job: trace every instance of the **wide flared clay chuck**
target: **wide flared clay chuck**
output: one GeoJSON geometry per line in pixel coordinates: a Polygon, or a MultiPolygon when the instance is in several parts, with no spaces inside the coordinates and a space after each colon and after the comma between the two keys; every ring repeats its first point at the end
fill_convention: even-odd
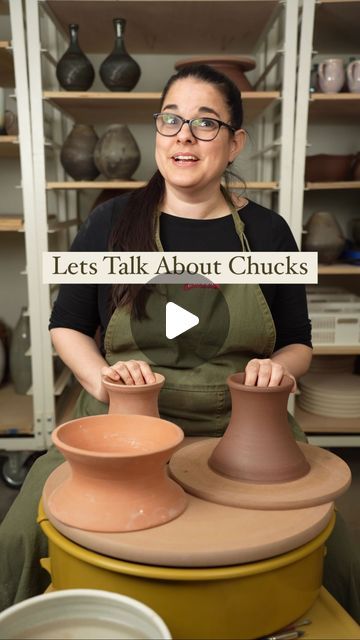
{"type": "Polygon", "coordinates": [[[294,381],[288,376],[284,376],[279,386],[264,387],[244,385],[245,373],[237,373],[228,377],[227,382],[231,392],[232,410],[230,422],[223,436],[209,458],[209,465],[214,471],[243,481],[265,483],[288,482],[304,476],[311,470],[309,464],[294,438],[287,418],[287,401],[294,381]]]}
{"type": "Polygon", "coordinates": [[[109,532],[113,531],[132,531],[157,526],[169,521],[183,512],[187,504],[187,498],[182,488],[167,475],[166,465],[173,452],[183,439],[183,431],[173,423],[154,417],[135,415],[124,416],[115,414],[83,417],[66,423],[54,429],[51,439],[70,464],[71,474],[49,497],[49,508],[56,518],[65,524],[85,530],[109,532]]]}
{"type": "Polygon", "coordinates": [[[165,382],[165,377],[159,373],[154,373],[156,381],[153,383],[127,385],[121,381],[114,381],[106,376],[102,376],[102,382],[109,395],[109,414],[114,414],[131,415],[133,414],[159,417],[158,402],[159,393],[165,382]]]}

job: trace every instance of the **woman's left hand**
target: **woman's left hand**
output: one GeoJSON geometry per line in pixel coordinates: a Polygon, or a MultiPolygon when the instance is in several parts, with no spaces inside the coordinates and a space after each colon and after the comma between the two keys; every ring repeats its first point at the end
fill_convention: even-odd
{"type": "Polygon", "coordinates": [[[253,359],[249,361],[245,369],[245,380],[244,384],[250,386],[269,387],[281,385],[280,384],[284,375],[289,376],[293,381],[293,386],[290,392],[294,393],[297,389],[296,379],[283,365],[268,358],[269,359],[253,359]]]}

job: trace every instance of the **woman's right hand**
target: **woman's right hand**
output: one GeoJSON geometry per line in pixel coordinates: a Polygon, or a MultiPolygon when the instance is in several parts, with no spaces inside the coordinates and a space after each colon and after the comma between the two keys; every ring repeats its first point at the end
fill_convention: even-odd
{"type": "Polygon", "coordinates": [[[101,368],[101,374],[108,377],[114,381],[121,381],[127,385],[142,385],[156,382],[155,376],[147,362],[139,360],[131,360],[127,361],[117,361],[114,365],[101,368]]]}

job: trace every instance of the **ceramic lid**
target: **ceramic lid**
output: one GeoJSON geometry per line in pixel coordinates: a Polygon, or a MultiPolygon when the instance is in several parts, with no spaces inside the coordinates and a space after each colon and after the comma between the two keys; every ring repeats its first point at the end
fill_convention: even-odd
{"type": "Polygon", "coordinates": [[[288,552],[316,537],[326,526],[330,520],[333,512],[333,503],[304,509],[266,511],[235,508],[201,500],[193,496],[189,496],[189,504],[184,513],[172,521],[160,526],[145,530],[126,533],[105,533],[89,532],[64,525],[53,516],[49,507],[49,495],[66,480],[70,472],[69,463],[63,463],[48,477],[43,494],[43,505],[47,517],[56,529],[70,540],[89,549],[114,558],[146,564],[179,567],[195,567],[226,566],[251,562],[265,559],[288,552]]]}

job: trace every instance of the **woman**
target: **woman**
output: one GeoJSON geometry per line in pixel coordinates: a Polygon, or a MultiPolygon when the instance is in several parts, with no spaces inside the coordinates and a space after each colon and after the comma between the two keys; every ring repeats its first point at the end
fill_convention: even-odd
{"type": "MultiPolygon", "coordinates": [[[[269,386],[278,385],[285,373],[295,380],[306,372],[311,360],[311,339],[304,287],[285,285],[221,285],[221,293],[226,300],[229,311],[229,328],[225,338],[212,359],[193,368],[177,366],[164,349],[149,363],[144,354],[152,343],[137,345],[131,330],[132,319],[142,322],[163,292],[162,288],[118,285],[112,289],[106,285],[67,285],[62,287],[51,317],[50,328],[54,346],[63,360],[72,370],[83,387],[75,415],[84,415],[107,412],[107,395],[101,383],[102,374],[131,385],[153,382],[153,371],[164,373],[167,385],[160,395],[160,411],[162,416],[179,424],[187,435],[221,435],[229,421],[230,401],[225,382],[228,374],[245,369],[247,385],[269,386]],[[93,337],[100,326],[100,349],[93,337]]],[[[226,77],[205,66],[192,66],[171,77],[164,90],[159,114],[155,114],[157,171],[145,188],[103,204],[92,213],[81,229],[71,249],[78,251],[151,251],[156,250],[185,251],[288,251],[297,249],[286,222],[278,215],[244,198],[238,199],[235,207],[229,194],[221,186],[222,175],[244,147],[245,135],[242,125],[242,106],[239,91],[226,77]]],[[[35,525],[35,513],[43,484],[49,474],[63,459],[52,447],[31,469],[21,493],[2,526],[0,573],[6,583],[2,607],[44,590],[47,581],[38,566],[38,557],[46,554],[46,543],[35,525]]],[[[331,589],[339,600],[349,581],[347,576],[341,589],[331,589]]],[[[357,614],[357,595],[353,596],[352,615],[357,614]]],[[[305,438],[293,422],[294,432],[299,439],[305,438]]],[[[358,594],[354,582],[352,592],[358,594]]]]}

